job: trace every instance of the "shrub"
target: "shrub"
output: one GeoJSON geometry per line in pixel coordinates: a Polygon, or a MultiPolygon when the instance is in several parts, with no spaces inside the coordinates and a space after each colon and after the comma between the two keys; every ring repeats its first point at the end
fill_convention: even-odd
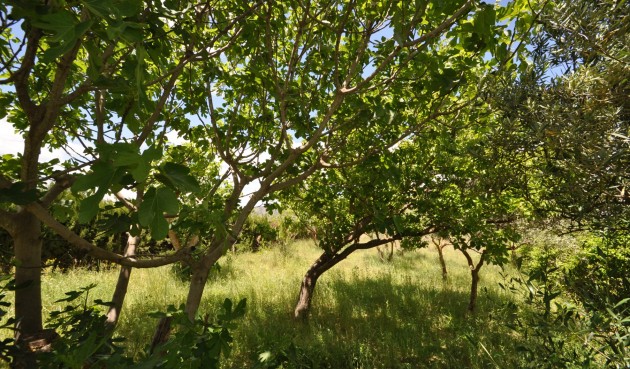
{"type": "Polygon", "coordinates": [[[626,232],[606,232],[599,236],[592,236],[585,239],[579,252],[567,263],[565,275],[567,286],[585,306],[602,311],[608,307],[617,303],[623,299],[630,296],[630,235],[626,232]]]}
{"type": "Polygon", "coordinates": [[[589,233],[582,234],[577,237],[562,237],[541,231],[534,231],[525,236],[526,243],[519,250],[521,255],[517,263],[521,268],[518,276],[506,277],[506,282],[500,285],[504,290],[521,295],[522,304],[508,302],[503,312],[505,324],[520,338],[521,344],[517,349],[522,355],[517,366],[537,368],[578,367],[602,367],[625,368],[630,366],[630,298],[622,299],[630,295],[628,287],[628,270],[630,270],[627,234],[611,233],[601,236],[589,233]]]}

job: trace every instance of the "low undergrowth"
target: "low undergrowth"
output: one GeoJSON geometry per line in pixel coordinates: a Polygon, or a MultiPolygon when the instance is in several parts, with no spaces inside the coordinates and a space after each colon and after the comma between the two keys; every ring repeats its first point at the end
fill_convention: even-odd
{"type": "MultiPolygon", "coordinates": [[[[444,282],[437,252],[433,249],[397,252],[391,262],[382,262],[376,250],[357,252],[319,279],[315,293],[310,318],[305,322],[294,320],[292,314],[302,276],[321,251],[310,241],[300,241],[255,253],[228,254],[212,272],[200,310],[202,316],[219,317],[226,297],[234,301],[248,300],[246,312],[230,332],[234,339],[231,354],[221,360],[221,368],[499,368],[523,367],[545,351],[546,345],[533,346],[530,333],[538,334],[550,315],[561,316],[560,305],[541,319],[532,318],[538,296],[513,292],[541,286],[519,280],[523,276],[510,267],[485,266],[481,271],[480,293],[475,314],[466,313],[470,283],[470,271],[463,256],[448,246],[444,251],[449,278],[444,282]]],[[[129,290],[115,337],[126,338],[120,344],[130,359],[139,360],[146,353],[156,326],[155,311],[165,311],[169,305],[180,306],[186,299],[187,284],[172,266],[147,270],[133,269],[129,290]]],[[[113,269],[100,272],[75,270],[67,273],[47,273],[43,285],[45,312],[47,316],[63,310],[67,303],[56,301],[64,297],[67,290],[78,290],[91,283],[90,299],[107,301],[115,285],[117,271],[113,269]]],[[[563,336],[561,352],[578,352],[580,337],[545,331],[544,339],[556,340],[563,336]]],[[[542,291],[539,296],[543,300],[549,296],[542,291]]]]}

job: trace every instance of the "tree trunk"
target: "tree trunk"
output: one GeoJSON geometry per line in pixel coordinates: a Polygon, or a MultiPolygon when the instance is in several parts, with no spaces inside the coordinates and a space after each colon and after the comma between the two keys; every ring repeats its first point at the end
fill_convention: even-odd
{"type": "Polygon", "coordinates": [[[306,319],[310,310],[312,297],[316,283],[318,279],[321,274],[315,269],[311,268],[307,272],[303,279],[301,284],[300,291],[297,303],[294,312],[294,317],[297,319],[306,319]]]}
{"type": "MultiPolygon", "coordinates": [[[[111,331],[117,324],[128,288],[132,268],[128,266],[121,266],[118,279],[112,299],[112,305],[109,310],[107,316],[106,324],[111,331]]],[[[124,256],[131,257],[135,255],[136,248],[140,241],[140,237],[128,235],[127,245],[126,246],[124,256]]]]}
{"type": "Polygon", "coordinates": [[[475,311],[478,291],[479,273],[479,269],[472,269],[471,272],[471,285],[470,298],[468,307],[468,311],[472,313],[473,312],[475,311]]]}
{"type": "Polygon", "coordinates": [[[193,270],[188,294],[185,309],[189,319],[194,321],[199,307],[210,269],[213,264],[209,266],[204,265],[203,259],[193,270]]]}
{"type": "Polygon", "coordinates": [[[15,316],[18,321],[18,335],[27,335],[36,334],[42,331],[42,324],[41,275],[41,255],[42,251],[41,232],[41,225],[38,219],[30,213],[22,212],[16,218],[16,228],[14,237],[14,250],[16,262],[15,275],[15,283],[19,288],[15,292],[15,316]]]}
{"type": "Polygon", "coordinates": [[[168,316],[161,318],[159,322],[155,333],[154,334],[151,345],[149,353],[152,354],[157,351],[158,347],[167,342],[170,336],[172,319],[172,316],[168,316]]]}
{"type": "Polygon", "coordinates": [[[437,252],[438,250],[439,260],[441,265],[442,271],[442,278],[445,282],[448,278],[448,274],[446,265],[443,253],[443,246],[440,244],[436,244],[437,252]]]}
{"type": "Polygon", "coordinates": [[[42,318],[41,273],[41,255],[42,251],[41,230],[41,224],[37,218],[26,211],[21,211],[15,218],[15,226],[13,234],[15,260],[16,264],[15,271],[15,281],[17,288],[15,292],[15,317],[17,321],[16,326],[15,338],[23,348],[19,358],[17,356],[13,368],[37,368],[34,353],[30,349],[30,342],[34,340],[38,341],[43,331],[42,318]]]}
{"type": "Polygon", "coordinates": [[[387,253],[387,257],[385,257],[385,255],[386,251],[382,250],[380,246],[378,248],[377,246],[377,251],[381,260],[381,261],[386,262],[384,261],[390,262],[393,260],[394,248],[394,242],[390,242],[384,247],[389,250],[388,251],[387,253]]]}
{"type": "Polygon", "coordinates": [[[304,320],[307,318],[310,311],[313,293],[318,279],[323,273],[331,268],[344,258],[335,258],[338,254],[331,254],[325,252],[313,263],[306,273],[302,281],[299,295],[294,312],[294,318],[304,320]]]}
{"type": "Polygon", "coordinates": [[[476,265],[474,263],[472,258],[466,249],[460,249],[466,258],[468,264],[471,271],[471,287],[470,298],[468,308],[468,312],[474,312],[476,307],[476,303],[478,291],[479,272],[484,263],[484,259],[485,255],[483,251],[481,252],[480,258],[476,265]]]}

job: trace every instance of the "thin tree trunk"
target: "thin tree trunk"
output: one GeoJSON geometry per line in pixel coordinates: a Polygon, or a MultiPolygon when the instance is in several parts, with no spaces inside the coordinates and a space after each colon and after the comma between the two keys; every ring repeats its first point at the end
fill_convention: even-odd
{"type": "Polygon", "coordinates": [[[470,312],[474,312],[476,307],[476,303],[478,292],[479,271],[478,269],[474,269],[472,270],[471,271],[471,285],[470,298],[468,307],[468,311],[470,312]]]}
{"type": "MultiPolygon", "coordinates": [[[[231,247],[236,238],[226,237],[224,238],[217,238],[213,240],[209,246],[209,250],[198,262],[191,266],[193,271],[190,284],[185,307],[185,311],[190,320],[194,322],[202,298],[204,289],[211,269],[225,252],[231,247]]],[[[231,230],[238,235],[242,227],[244,220],[239,224],[235,225],[231,230]]]]}
{"type": "Polygon", "coordinates": [[[15,292],[15,317],[17,321],[15,339],[23,347],[13,366],[15,368],[36,368],[35,354],[31,348],[30,342],[40,342],[43,333],[42,318],[41,273],[41,254],[42,250],[41,233],[41,224],[37,218],[28,212],[22,211],[15,218],[15,228],[12,235],[14,243],[14,251],[16,263],[15,272],[15,281],[17,288],[15,292]]]}
{"type": "Polygon", "coordinates": [[[448,273],[443,253],[443,246],[439,244],[435,246],[437,249],[442,270],[442,278],[445,282],[448,278],[448,273]]]}
{"type": "Polygon", "coordinates": [[[384,261],[390,262],[393,260],[394,246],[394,242],[391,242],[384,246],[384,247],[387,251],[387,257],[385,257],[385,255],[386,251],[382,250],[380,246],[378,248],[377,246],[377,251],[382,262],[386,262],[384,261]]]}
{"type": "MultiPolygon", "coordinates": [[[[132,268],[128,266],[121,266],[118,279],[112,299],[112,305],[108,311],[106,323],[109,329],[113,329],[116,325],[118,321],[126,295],[132,270],[132,268]]],[[[128,235],[127,245],[126,246],[124,256],[129,257],[135,256],[136,249],[140,241],[140,237],[128,235]]]]}
{"type": "Polygon", "coordinates": [[[194,322],[202,297],[203,293],[208,277],[210,269],[214,263],[205,263],[203,258],[193,269],[189,290],[186,303],[185,310],[190,320],[194,322]]]}
{"type": "Polygon", "coordinates": [[[446,281],[448,277],[448,274],[446,265],[443,253],[443,248],[448,244],[446,243],[442,244],[442,239],[438,238],[433,235],[431,237],[432,242],[435,246],[438,253],[440,263],[442,270],[442,277],[443,281],[446,281]]]}
{"type": "Polygon", "coordinates": [[[167,316],[160,319],[158,326],[154,334],[151,345],[149,353],[152,354],[156,351],[158,347],[167,341],[170,336],[171,328],[172,316],[167,316]]]}
{"type": "MultiPolygon", "coordinates": [[[[194,321],[202,299],[203,293],[208,277],[210,269],[213,264],[206,268],[203,258],[193,269],[186,303],[185,310],[190,321],[194,321]]],[[[168,316],[160,319],[152,340],[150,351],[151,354],[155,352],[159,346],[167,342],[170,335],[171,329],[172,317],[168,316]]]]}
{"type": "Polygon", "coordinates": [[[475,311],[478,292],[479,272],[484,263],[484,253],[482,252],[479,260],[477,264],[475,265],[471,257],[466,249],[460,249],[466,258],[468,264],[471,271],[471,283],[470,298],[468,308],[468,312],[472,313],[475,311]]]}

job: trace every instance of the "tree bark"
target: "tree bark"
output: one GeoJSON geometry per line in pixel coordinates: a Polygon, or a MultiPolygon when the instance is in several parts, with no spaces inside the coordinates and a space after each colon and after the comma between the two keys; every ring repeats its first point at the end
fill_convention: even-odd
{"type": "MultiPolygon", "coordinates": [[[[128,266],[121,266],[118,279],[112,299],[112,305],[109,310],[107,316],[106,324],[111,331],[117,324],[122,308],[127,291],[132,270],[132,267],[128,266]]],[[[135,256],[136,247],[139,243],[141,237],[128,235],[127,243],[124,254],[125,257],[131,257],[135,256]]]]}
{"type": "Polygon", "coordinates": [[[317,280],[320,274],[315,271],[309,270],[304,277],[301,284],[300,291],[297,303],[294,312],[294,317],[297,319],[306,319],[310,310],[312,297],[317,280]]]}
{"type": "Polygon", "coordinates": [[[448,273],[443,253],[443,246],[440,244],[436,244],[437,252],[438,250],[439,260],[441,265],[442,271],[442,278],[445,282],[448,278],[448,273]]]}
{"type": "Polygon", "coordinates": [[[204,289],[208,278],[209,272],[211,268],[221,256],[223,253],[223,249],[217,244],[214,249],[206,255],[197,263],[193,266],[193,270],[185,307],[185,310],[190,320],[194,321],[195,318],[202,299],[204,289]]]}
{"type": "Polygon", "coordinates": [[[23,210],[15,217],[16,223],[15,231],[13,235],[16,264],[15,273],[15,284],[19,287],[15,292],[15,316],[18,321],[17,338],[36,334],[42,331],[41,271],[41,264],[42,242],[40,237],[41,233],[41,224],[35,216],[23,210]]]}
{"type": "Polygon", "coordinates": [[[473,312],[475,311],[478,292],[479,270],[480,269],[472,269],[471,272],[471,285],[470,298],[468,307],[468,311],[472,313],[473,312]]]}
{"type": "Polygon", "coordinates": [[[432,242],[435,246],[438,253],[440,263],[442,270],[442,277],[443,281],[446,281],[448,277],[448,274],[446,265],[443,253],[443,249],[447,244],[448,243],[443,243],[441,238],[437,237],[433,234],[431,237],[432,242]]]}
{"type": "Polygon", "coordinates": [[[479,260],[476,266],[467,250],[462,248],[460,250],[466,258],[468,264],[471,271],[471,286],[469,303],[467,311],[471,313],[475,311],[478,292],[479,272],[484,263],[484,253],[482,252],[479,260]]]}
{"type": "MultiPolygon", "coordinates": [[[[41,272],[41,255],[42,251],[41,230],[41,224],[35,216],[25,211],[20,211],[14,218],[15,222],[12,236],[14,243],[14,252],[16,264],[15,271],[15,281],[17,288],[15,292],[15,317],[17,321],[15,335],[15,339],[21,348],[14,359],[13,368],[37,368],[35,349],[31,350],[31,342],[41,341],[43,332],[42,317],[41,272]]],[[[46,342],[43,346],[45,346],[50,342],[46,342]]]]}
{"type": "Polygon", "coordinates": [[[294,318],[304,320],[308,317],[311,307],[312,298],[317,281],[320,276],[346,257],[340,257],[340,254],[333,254],[324,252],[311,266],[306,273],[302,281],[298,298],[294,311],[294,318]]]}

